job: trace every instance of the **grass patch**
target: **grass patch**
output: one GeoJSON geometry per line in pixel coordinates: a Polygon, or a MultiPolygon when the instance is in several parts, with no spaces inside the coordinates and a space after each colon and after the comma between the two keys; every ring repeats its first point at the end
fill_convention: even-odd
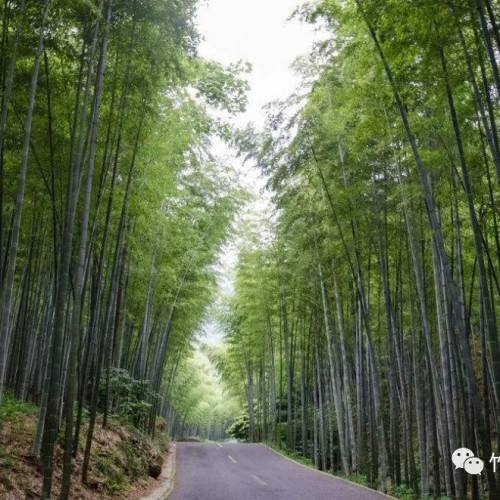
{"type": "Polygon", "coordinates": [[[414,500],[419,498],[418,494],[414,491],[408,486],[404,484],[399,485],[395,485],[391,488],[390,495],[394,496],[400,500],[414,500]]]}
{"type": "Polygon", "coordinates": [[[305,457],[298,452],[289,450],[284,447],[279,446],[271,442],[264,442],[265,445],[274,450],[289,458],[294,461],[313,469],[318,470],[310,458],[305,457]]]}
{"type": "MultiPolygon", "coordinates": [[[[367,476],[366,476],[362,474],[354,473],[347,476],[345,479],[357,484],[368,487],[368,481],[367,476]]],[[[344,476],[339,475],[339,478],[340,477],[344,478],[344,476]]]]}
{"type": "MultiPolygon", "coordinates": [[[[419,494],[405,484],[400,485],[393,485],[390,489],[388,493],[393,496],[399,500],[432,500],[437,497],[430,495],[425,495],[419,494]]],[[[449,497],[443,496],[438,498],[440,500],[447,500],[449,497]]]]}
{"type": "Polygon", "coordinates": [[[4,393],[3,398],[2,404],[0,408],[0,421],[14,421],[18,416],[23,415],[34,415],[38,414],[38,407],[29,403],[22,402],[15,398],[11,392],[8,391],[4,393]]]}
{"type": "Polygon", "coordinates": [[[0,447],[0,465],[4,471],[11,470],[16,470],[18,465],[18,461],[14,459],[12,455],[5,447],[1,446],[0,447]]]}
{"type": "Polygon", "coordinates": [[[171,440],[165,432],[157,432],[153,441],[153,444],[157,449],[162,454],[166,452],[168,448],[168,444],[169,444],[171,440]]]}

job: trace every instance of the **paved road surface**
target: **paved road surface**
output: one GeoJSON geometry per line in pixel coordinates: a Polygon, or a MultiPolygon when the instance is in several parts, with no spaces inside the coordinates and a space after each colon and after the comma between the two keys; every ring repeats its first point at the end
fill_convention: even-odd
{"type": "Polygon", "coordinates": [[[380,500],[389,498],[384,495],[318,472],[294,463],[266,448],[256,444],[229,444],[181,442],[177,444],[175,487],[168,500],[320,500],[380,500]]]}

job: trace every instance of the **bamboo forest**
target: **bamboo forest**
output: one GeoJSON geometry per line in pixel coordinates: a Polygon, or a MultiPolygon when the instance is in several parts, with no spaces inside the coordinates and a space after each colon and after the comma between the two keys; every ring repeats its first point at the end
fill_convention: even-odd
{"type": "MultiPolygon", "coordinates": [[[[0,94],[0,499],[167,498],[145,496],[168,458],[177,462],[172,500],[368,498],[433,499],[500,499],[500,2],[496,0],[320,0],[288,2],[279,20],[307,27],[315,38],[292,63],[298,86],[267,98],[260,125],[245,117],[252,94],[252,61],[245,59],[275,7],[262,2],[241,59],[229,61],[205,56],[200,9],[210,12],[212,0],[6,0],[1,3],[0,94]],[[272,472],[253,472],[255,493],[222,496],[196,486],[199,496],[182,493],[188,468],[197,476],[187,453],[198,446],[220,451],[235,472],[251,444],[259,442],[306,466],[363,486],[359,494],[272,496],[272,472]]],[[[229,19],[218,18],[217,30],[225,32],[229,19]]]]}

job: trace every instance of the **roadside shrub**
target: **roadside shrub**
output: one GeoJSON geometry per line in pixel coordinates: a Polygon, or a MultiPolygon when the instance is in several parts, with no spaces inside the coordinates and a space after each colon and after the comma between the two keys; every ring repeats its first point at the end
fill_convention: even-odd
{"type": "Polygon", "coordinates": [[[226,431],[230,435],[237,440],[246,441],[249,439],[249,418],[247,412],[241,414],[226,431]]]}

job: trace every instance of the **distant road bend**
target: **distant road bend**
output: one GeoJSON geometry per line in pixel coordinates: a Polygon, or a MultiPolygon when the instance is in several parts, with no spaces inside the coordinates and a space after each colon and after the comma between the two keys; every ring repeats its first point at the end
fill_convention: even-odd
{"type": "Polygon", "coordinates": [[[385,495],[299,465],[258,444],[230,444],[181,442],[177,444],[175,487],[168,500],[322,500],[379,500],[392,498],[385,495]]]}

